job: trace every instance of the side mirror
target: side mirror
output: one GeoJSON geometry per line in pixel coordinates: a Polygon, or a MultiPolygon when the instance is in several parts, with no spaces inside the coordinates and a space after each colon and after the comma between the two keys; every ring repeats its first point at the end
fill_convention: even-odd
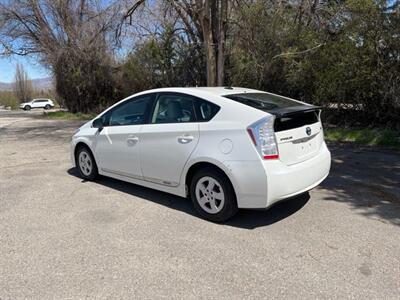
{"type": "Polygon", "coordinates": [[[104,126],[103,121],[101,118],[99,118],[95,119],[92,123],[92,127],[94,128],[98,128],[101,131],[102,130],[104,126]]]}

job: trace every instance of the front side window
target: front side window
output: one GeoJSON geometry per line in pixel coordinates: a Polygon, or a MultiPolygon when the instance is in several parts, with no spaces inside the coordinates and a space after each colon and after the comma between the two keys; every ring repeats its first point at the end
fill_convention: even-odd
{"type": "Polygon", "coordinates": [[[172,123],[195,122],[196,118],[194,110],[194,100],[191,96],[183,94],[160,94],[156,101],[153,114],[150,122],[154,124],[159,123],[172,123]]]}
{"type": "Polygon", "coordinates": [[[152,99],[152,95],[144,95],[131,100],[128,100],[115,108],[111,111],[105,115],[105,123],[111,126],[139,125],[146,123],[146,115],[149,109],[152,99]]]}

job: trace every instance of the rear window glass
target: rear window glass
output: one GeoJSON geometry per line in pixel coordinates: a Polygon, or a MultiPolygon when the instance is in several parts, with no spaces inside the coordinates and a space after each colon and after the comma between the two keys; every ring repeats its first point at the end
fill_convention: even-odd
{"type": "Polygon", "coordinates": [[[265,93],[243,93],[239,94],[234,94],[223,96],[230,99],[252,107],[262,110],[266,111],[275,109],[291,107],[296,106],[300,106],[304,105],[304,104],[291,100],[281,96],[265,93]]]}
{"type": "Polygon", "coordinates": [[[278,118],[275,120],[274,127],[274,131],[277,132],[283,131],[308,125],[313,124],[319,122],[318,112],[316,111],[312,111],[308,112],[291,115],[286,117],[278,118]]]}

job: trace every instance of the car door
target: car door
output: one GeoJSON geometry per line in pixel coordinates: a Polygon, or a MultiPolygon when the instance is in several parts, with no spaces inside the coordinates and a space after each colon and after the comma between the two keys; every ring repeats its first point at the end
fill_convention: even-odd
{"type": "Polygon", "coordinates": [[[194,98],[187,94],[166,92],[158,94],[154,104],[149,124],[143,125],[141,133],[140,152],[140,157],[143,176],[145,180],[169,186],[178,186],[183,169],[186,163],[199,141],[199,125],[196,120],[194,105],[194,98]]]}
{"type": "Polygon", "coordinates": [[[39,100],[33,100],[32,102],[32,106],[30,107],[35,108],[39,108],[40,106],[39,100]]]}
{"type": "Polygon", "coordinates": [[[148,94],[133,98],[124,102],[112,109],[102,116],[105,125],[103,129],[99,131],[96,137],[95,152],[96,158],[101,172],[137,179],[142,179],[142,175],[139,158],[139,145],[141,141],[141,130],[142,124],[146,123],[151,108],[154,94],[148,94]]]}
{"type": "Polygon", "coordinates": [[[44,108],[47,103],[46,102],[48,101],[44,100],[38,100],[37,103],[37,107],[42,108],[44,108]]]}

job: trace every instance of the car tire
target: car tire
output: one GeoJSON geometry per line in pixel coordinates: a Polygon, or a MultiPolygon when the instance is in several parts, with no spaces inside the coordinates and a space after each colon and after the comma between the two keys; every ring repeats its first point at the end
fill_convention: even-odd
{"type": "Polygon", "coordinates": [[[51,108],[52,107],[48,104],[46,105],[45,105],[44,109],[47,110],[51,108]]]}
{"type": "Polygon", "coordinates": [[[213,168],[204,168],[196,172],[191,181],[190,186],[190,197],[197,212],[204,218],[213,222],[223,222],[233,217],[238,211],[236,196],[232,185],[229,179],[223,172],[213,168]]]}
{"type": "Polygon", "coordinates": [[[81,177],[86,180],[91,181],[95,180],[98,175],[98,169],[93,155],[89,148],[84,146],[80,146],[78,150],[76,152],[76,158],[75,156],[76,164],[77,168],[81,177]]]}
{"type": "Polygon", "coordinates": [[[24,107],[24,110],[28,110],[27,111],[31,110],[31,106],[27,105],[24,107]]]}

